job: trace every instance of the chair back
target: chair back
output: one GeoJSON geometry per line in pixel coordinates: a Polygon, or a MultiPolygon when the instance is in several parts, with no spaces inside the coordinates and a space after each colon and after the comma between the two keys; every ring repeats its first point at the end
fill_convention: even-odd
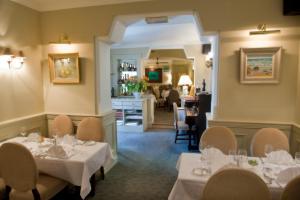
{"type": "Polygon", "coordinates": [[[178,107],[176,103],[174,101],[173,105],[174,119],[174,123],[176,129],[177,127],[177,123],[179,119],[178,107]]]}
{"type": "Polygon", "coordinates": [[[14,143],[4,143],[0,148],[0,157],[1,167],[0,165],[2,177],[5,182],[5,184],[18,191],[23,192],[36,188],[36,184],[38,179],[38,172],[36,164],[34,159],[31,153],[27,148],[20,144],[14,143]]]}
{"type": "Polygon", "coordinates": [[[284,189],[284,190],[281,196],[281,200],[299,200],[300,198],[300,194],[299,190],[300,186],[300,176],[298,176],[296,177],[288,183],[284,189]]]}
{"type": "Polygon", "coordinates": [[[284,150],[289,151],[289,144],[287,136],[281,131],[277,129],[273,128],[263,128],[259,130],[258,130],[254,136],[253,137],[251,144],[251,148],[250,148],[252,156],[261,157],[265,156],[265,146],[270,144],[273,148],[273,150],[284,150]]]}
{"type": "Polygon", "coordinates": [[[271,200],[270,192],[267,186],[261,178],[254,173],[250,171],[238,168],[227,168],[229,169],[224,169],[217,172],[209,179],[204,187],[203,191],[203,195],[201,199],[206,200],[222,200],[220,199],[229,200],[271,200]]]}
{"type": "Polygon", "coordinates": [[[200,141],[200,146],[203,145],[209,145],[219,149],[225,154],[228,154],[229,150],[237,150],[237,141],[234,134],[229,128],[221,126],[214,126],[216,127],[211,127],[205,130],[202,135],[200,141]]]}
{"type": "Polygon", "coordinates": [[[54,118],[53,127],[53,131],[56,135],[60,137],[69,134],[73,134],[74,132],[74,130],[72,121],[69,116],[63,115],[59,115],[54,118]]]}
{"type": "Polygon", "coordinates": [[[94,117],[86,117],[88,118],[84,118],[78,125],[77,131],[76,135],[77,139],[84,140],[92,140],[100,142],[104,141],[104,132],[102,124],[100,120],[94,117]]]}
{"type": "Polygon", "coordinates": [[[180,103],[180,99],[179,92],[177,90],[173,89],[171,89],[168,97],[168,101],[169,105],[171,105],[175,102],[176,103],[180,103]]]}

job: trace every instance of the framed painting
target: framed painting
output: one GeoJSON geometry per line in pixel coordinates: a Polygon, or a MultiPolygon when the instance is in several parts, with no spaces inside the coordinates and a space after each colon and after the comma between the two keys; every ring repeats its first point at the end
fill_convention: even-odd
{"type": "Polygon", "coordinates": [[[274,84],[279,83],[280,67],[281,59],[281,55],[282,47],[269,47],[267,48],[241,48],[240,53],[240,82],[246,84],[258,84],[263,83],[274,84]]]}
{"type": "Polygon", "coordinates": [[[148,82],[151,83],[162,83],[162,68],[145,68],[145,75],[148,79],[148,82]]]}
{"type": "Polygon", "coordinates": [[[50,73],[50,78],[53,83],[68,84],[75,84],[80,82],[79,60],[79,53],[66,53],[62,54],[50,54],[49,53],[48,58],[50,73]]]}

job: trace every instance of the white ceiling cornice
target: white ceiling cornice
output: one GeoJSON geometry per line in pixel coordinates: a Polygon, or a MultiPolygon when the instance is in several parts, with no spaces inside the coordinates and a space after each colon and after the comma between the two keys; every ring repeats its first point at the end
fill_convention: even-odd
{"type": "Polygon", "coordinates": [[[12,1],[23,5],[38,11],[48,11],[66,9],[83,7],[96,6],[102,5],[119,4],[135,2],[149,1],[153,1],[151,0],[10,0],[12,1]]]}

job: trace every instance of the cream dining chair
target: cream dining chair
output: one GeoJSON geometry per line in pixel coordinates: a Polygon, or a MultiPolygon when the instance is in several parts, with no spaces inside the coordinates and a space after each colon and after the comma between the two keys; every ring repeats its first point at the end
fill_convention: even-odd
{"type": "MultiPolygon", "coordinates": [[[[104,132],[103,125],[102,127],[102,122],[98,119],[94,117],[86,117],[88,118],[84,118],[78,125],[77,129],[76,138],[80,140],[86,141],[93,140],[91,141],[103,142],[105,137],[104,132]]],[[[91,192],[92,196],[95,194],[95,186],[96,182],[95,177],[95,173],[91,178],[92,190],[91,192]]],[[[102,166],[101,165],[100,170],[102,180],[104,180],[104,167],[102,166]]]]}
{"type": "Polygon", "coordinates": [[[38,171],[37,166],[33,157],[29,150],[21,144],[13,143],[4,143],[0,148],[0,159],[1,165],[0,167],[2,176],[6,185],[6,198],[8,195],[10,200],[26,200],[30,199],[39,200],[39,199],[44,200],[50,199],[59,192],[67,186],[66,182],[54,177],[43,174],[39,174],[38,171]]]}
{"type": "Polygon", "coordinates": [[[270,192],[267,186],[261,178],[254,173],[248,170],[237,168],[227,168],[229,169],[224,169],[217,172],[209,179],[204,187],[202,196],[201,200],[222,200],[220,199],[229,200],[271,200],[270,192]]]}
{"type": "Polygon", "coordinates": [[[53,123],[53,127],[52,129],[54,134],[60,137],[64,136],[65,135],[70,134],[70,135],[74,134],[73,122],[72,121],[69,116],[63,115],[59,115],[55,117],[53,123]]]}
{"type": "Polygon", "coordinates": [[[273,128],[263,128],[259,130],[258,130],[254,136],[251,142],[251,148],[250,146],[251,154],[251,155],[257,157],[261,157],[265,156],[265,149],[266,145],[271,145],[274,151],[275,150],[285,150],[289,152],[289,142],[287,136],[281,131],[277,129],[273,128]]]}
{"type": "Polygon", "coordinates": [[[281,200],[300,200],[300,194],[299,190],[300,186],[300,176],[298,176],[296,177],[289,182],[284,189],[284,190],[281,196],[281,200]]]}
{"type": "Polygon", "coordinates": [[[189,140],[188,136],[190,135],[186,132],[189,130],[189,126],[185,123],[185,120],[184,109],[178,109],[178,107],[176,103],[174,101],[173,105],[174,119],[174,124],[176,131],[175,139],[175,143],[177,143],[177,140],[189,140]]]}
{"type": "Polygon", "coordinates": [[[224,154],[228,154],[230,149],[231,150],[237,151],[237,142],[236,138],[234,134],[229,128],[221,126],[214,126],[216,127],[211,127],[206,129],[203,133],[200,140],[200,147],[206,145],[208,145],[217,148],[223,152],[224,154]]]}

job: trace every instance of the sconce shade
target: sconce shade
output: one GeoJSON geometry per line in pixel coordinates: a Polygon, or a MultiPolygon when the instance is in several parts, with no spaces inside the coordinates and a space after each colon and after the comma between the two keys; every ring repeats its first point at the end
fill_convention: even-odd
{"type": "Polygon", "coordinates": [[[13,54],[10,48],[5,48],[2,54],[0,55],[3,56],[13,56],[13,54]]]}
{"type": "Polygon", "coordinates": [[[178,83],[179,86],[190,85],[192,85],[192,82],[189,76],[187,75],[181,75],[178,83]]]}

